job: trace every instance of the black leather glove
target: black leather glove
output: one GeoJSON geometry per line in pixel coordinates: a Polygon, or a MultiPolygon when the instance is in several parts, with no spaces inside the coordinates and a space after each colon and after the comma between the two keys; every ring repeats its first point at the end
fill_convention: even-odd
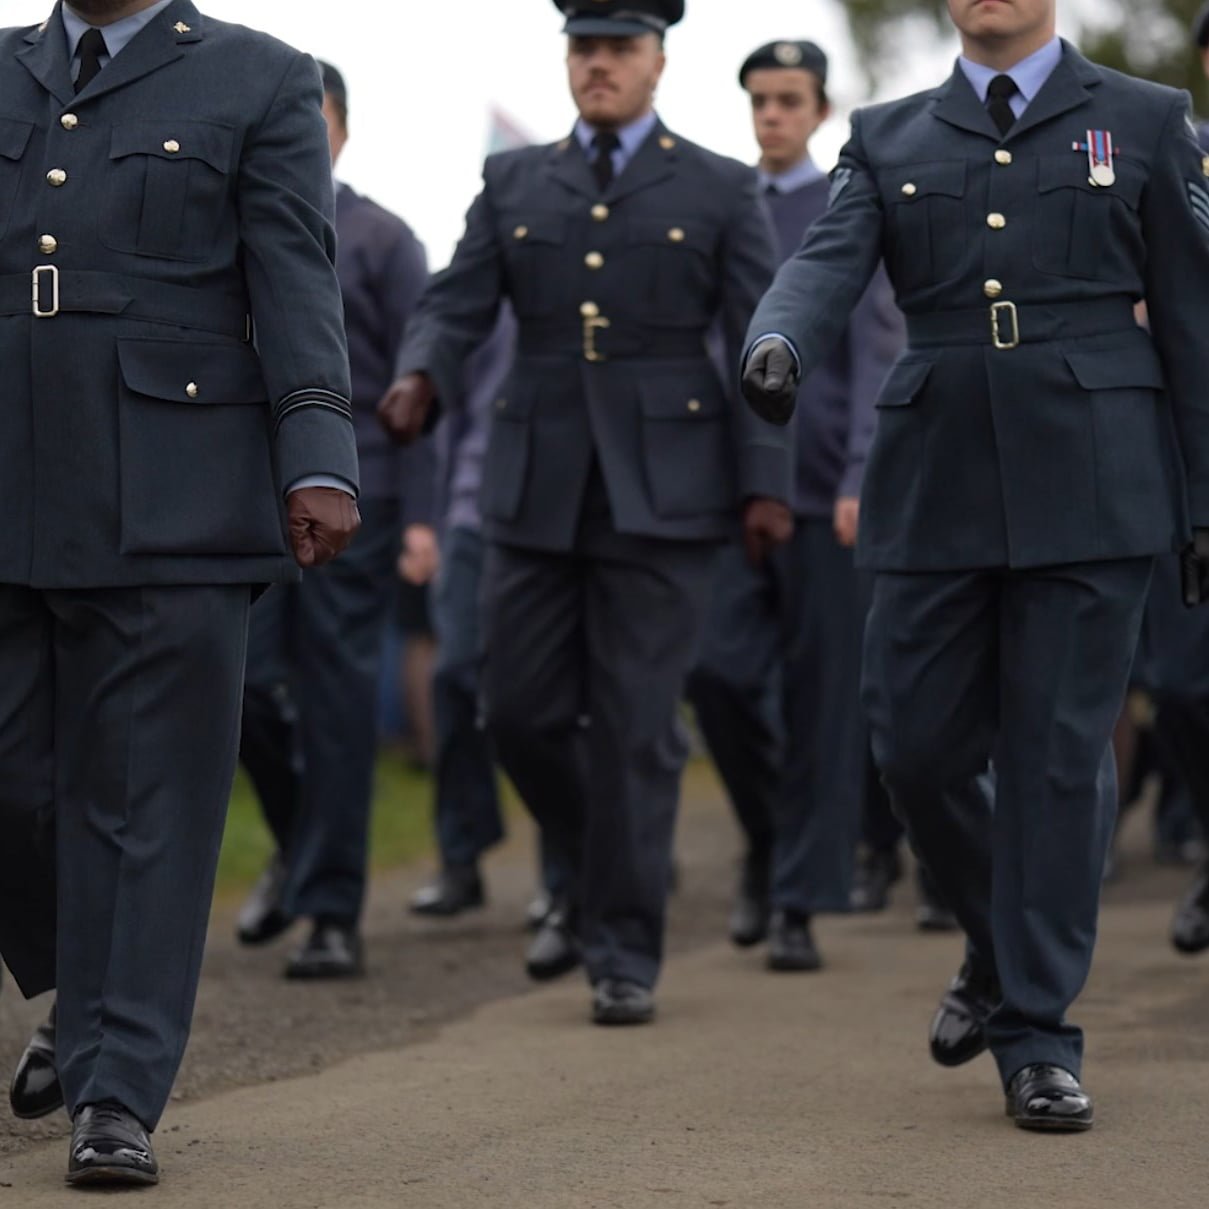
{"type": "Polygon", "coordinates": [[[1194,529],[1194,540],[1181,553],[1180,565],[1183,597],[1185,605],[1191,608],[1209,601],[1209,529],[1194,529]]]}
{"type": "Polygon", "coordinates": [[[762,339],[750,352],[742,379],[742,392],[752,410],[765,421],[781,426],[786,425],[793,416],[799,379],[797,362],[791,348],[779,336],[762,339]]]}

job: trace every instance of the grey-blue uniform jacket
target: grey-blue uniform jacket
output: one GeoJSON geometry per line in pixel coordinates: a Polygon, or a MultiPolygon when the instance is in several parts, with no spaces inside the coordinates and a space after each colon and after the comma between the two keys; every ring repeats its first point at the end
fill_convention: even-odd
{"type": "Polygon", "coordinates": [[[775,266],[772,233],[760,205],[752,169],[683,140],[658,125],[602,197],[585,156],[575,140],[506,152],[487,159],[482,192],[468,214],[466,232],[448,269],[434,278],[407,333],[399,370],[428,372],[445,401],[459,397],[462,362],[492,331],[501,298],[510,297],[518,321],[517,356],[495,406],[481,500],[488,537],[527,548],[561,551],[572,548],[583,491],[595,456],[607,486],[615,526],[620,532],[669,539],[720,539],[732,533],[740,497],[792,498],[793,455],[789,434],[757,420],[719,377],[705,351],[706,332],[717,318],[737,355],[749,317],[775,266]]]}
{"type": "Polygon", "coordinates": [[[880,395],[878,430],[864,482],[860,550],[864,563],[883,570],[919,571],[1034,566],[1144,556],[1174,549],[1186,539],[1190,523],[1209,526],[1209,194],[1185,95],[1093,65],[1064,43],[1062,61],[1003,139],[960,69],[939,89],[859,111],[834,175],[831,207],[778,276],[750,325],[749,342],[770,331],[787,334],[808,370],[820,362],[883,256],[908,324],[908,345],[880,395]],[[1095,130],[1110,132],[1117,150],[1112,185],[1093,186],[1085,143],[1095,130]],[[1135,325],[1131,307],[1144,296],[1150,306],[1151,335],[1135,325]]]}
{"type": "Polygon", "coordinates": [[[285,488],[312,474],[334,475],[356,487],[357,471],[341,298],[334,270],[333,195],[318,70],[311,59],[265,35],[203,17],[189,0],[175,0],[76,96],[58,7],[42,27],[0,32],[0,364],[4,367],[0,420],[0,582],[51,589],[161,584],[265,583],[293,577],[282,511],[285,488]]]}

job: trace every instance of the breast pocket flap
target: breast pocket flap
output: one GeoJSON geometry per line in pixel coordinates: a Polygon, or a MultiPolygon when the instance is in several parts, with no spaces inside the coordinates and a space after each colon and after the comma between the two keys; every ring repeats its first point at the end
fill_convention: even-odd
{"type": "Polygon", "coordinates": [[[31,123],[7,118],[0,118],[0,157],[12,160],[19,160],[24,153],[34,127],[31,123]]]}
{"type": "Polygon", "coordinates": [[[119,159],[134,155],[146,155],[170,161],[200,160],[219,172],[226,173],[231,160],[234,133],[231,128],[211,123],[167,120],[163,121],[122,123],[113,128],[110,145],[110,159],[119,159]]]}
{"type": "Polygon", "coordinates": [[[1110,186],[1097,186],[1091,180],[1089,159],[1086,152],[1078,153],[1073,152],[1065,155],[1040,156],[1038,162],[1038,193],[1045,194],[1064,188],[1073,188],[1105,199],[1118,198],[1134,209],[1138,208],[1147,177],[1143,170],[1131,162],[1118,157],[1114,163],[1114,180],[1110,186]]]}
{"type": "Polygon", "coordinates": [[[123,381],[132,392],[161,400],[194,404],[263,404],[267,402],[267,393],[258,357],[250,345],[226,345],[179,341],[122,339],[118,343],[119,362],[123,381]]]}
{"type": "Polygon", "coordinates": [[[938,161],[925,163],[904,165],[880,173],[882,188],[890,202],[912,204],[930,196],[964,197],[966,190],[966,163],[962,161],[938,161]]]}
{"type": "Polygon", "coordinates": [[[725,402],[717,383],[702,382],[696,385],[686,381],[645,377],[639,380],[638,389],[642,414],[647,419],[662,420],[704,421],[717,418],[725,412],[725,402]]]}

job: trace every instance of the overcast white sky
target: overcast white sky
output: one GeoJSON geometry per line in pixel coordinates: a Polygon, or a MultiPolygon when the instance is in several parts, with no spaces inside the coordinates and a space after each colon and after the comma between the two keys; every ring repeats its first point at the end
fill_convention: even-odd
{"type": "MultiPolygon", "coordinates": [[[[339,66],[348,78],[353,136],[341,165],[341,177],[406,218],[427,246],[434,268],[446,263],[461,229],[463,215],[477,189],[490,107],[497,104],[541,142],[557,140],[570,130],[574,114],[566,89],[561,16],[551,0],[235,0],[198,0],[198,7],[213,17],[256,26],[339,66]]],[[[748,112],[737,82],[737,68],[752,48],[772,39],[810,37],[823,46],[832,60],[831,89],[838,113],[818,135],[815,157],[829,169],[847,132],[847,110],[867,99],[839,0],[688,0],[686,20],[668,34],[669,65],[657,103],[664,122],[690,139],[750,162],[755,157],[748,112]]],[[[885,94],[898,95],[929,84],[946,75],[956,43],[935,38],[927,27],[904,48],[902,77],[886,83],[885,94]]],[[[51,10],[51,0],[0,0],[3,25],[36,24],[51,10]]]]}

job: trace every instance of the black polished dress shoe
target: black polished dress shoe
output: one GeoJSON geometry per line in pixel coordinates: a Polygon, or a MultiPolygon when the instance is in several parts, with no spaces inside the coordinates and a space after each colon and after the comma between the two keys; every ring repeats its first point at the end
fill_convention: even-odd
{"type": "Polygon", "coordinates": [[[953,914],[944,903],[933,880],[925,868],[920,866],[917,871],[917,891],[919,900],[916,913],[916,924],[919,931],[949,933],[959,930],[958,922],[953,914]]]}
{"type": "Polygon", "coordinates": [[[56,1007],[52,1006],[48,1018],[34,1033],[19,1061],[10,1088],[10,1105],[15,1116],[24,1120],[32,1120],[44,1117],[63,1107],[64,1097],[58,1078],[55,1053],[56,1035],[56,1007]]]}
{"type": "Polygon", "coordinates": [[[810,925],[810,916],[791,911],[777,910],[773,916],[770,929],[767,967],[771,970],[781,972],[808,972],[820,969],[823,963],[812,936],[810,925]]]}
{"type": "Polygon", "coordinates": [[[310,938],[291,957],[286,969],[287,979],[306,980],[338,979],[360,977],[365,973],[362,943],[355,925],[350,925],[337,921],[320,919],[315,922],[310,938]]]}
{"type": "Polygon", "coordinates": [[[771,914],[770,900],[771,853],[764,849],[750,849],[743,860],[738,891],[729,922],[729,931],[732,942],[739,947],[750,947],[758,944],[767,938],[771,914]]]}
{"type": "Polygon", "coordinates": [[[1085,1131],[1093,1127],[1094,1109],[1092,1100],[1082,1089],[1076,1077],[1064,1069],[1056,1066],[1037,1064],[1025,1067],[1014,1075],[1008,1086],[1006,1094],[1006,1115],[1013,1119],[1018,1127],[1033,1130],[1065,1132],[1085,1131]]]}
{"type": "Polygon", "coordinates": [[[638,1025],[649,1023],[655,1018],[655,1002],[652,990],[631,981],[616,979],[604,979],[593,987],[592,1021],[597,1025],[615,1026],[638,1025]]]}
{"type": "Polygon", "coordinates": [[[895,849],[882,850],[864,849],[859,857],[850,894],[850,909],[857,913],[871,913],[885,911],[890,903],[890,888],[902,878],[902,865],[895,849]]]}
{"type": "Polygon", "coordinates": [[[539,930],[554,906],[552,898],[544,891],[540,891],[527,904],[524,915],[524,927],[526,931],[535,932],[539,930]]]}
{"type": "Polygon", "coordinates": [[[1002,996],[995,976],[980,969],[967,959],[942,999],[931,1025],[929,1036],[931,1055],[938,1064],[948,1067],[956,1067],[972,1060],[987,1048],[986,1022],[1002,996]]]}
{"type": "Polygon", "coordinates": [[[526,971],[531,978],[538,981],[549,981],[574,970],[582,960],[581,946],[575,931],[574,913],[566,903],[560,903],[552,907],[529,945],[526,955],[526,971]]]}
{"type": "Polygon", "coordinates": [[[244,945],[258,945],[268,943],[283,934],[293,924],[293,918],[283,910],[282,899],[287,869],[281,856],[277,852],[242,907],[237,920],[237,938],[244,945]]]}
{"type": "Polygon", "coordinates": [[[483,907],[485,900],[483,886],[478,870],[475,866],[450,866],[443,869],[434,882],[416,892],[410,900],[409,909],[412,914],[428,917],[450,918],[469,910],[483,907]]]}
{"type": "Polygon", "coordinates": [[[1178,909],[1171,926],[1171,941],[1176,950],[1187,955],[1197,954],[1209,948],[1209,864],[1201,869],[1178,909]]]}
{"type": "Polygon", "coordinates": [[[146,1129],[136,1117],[119,1104],[111,1102],[83,1106],[74,1117],[66,1182],[74,1186],[102,1185],[111,1187],[124,1185],[145,1186],[159,1183],[159,1168],[146,1129]]]}

